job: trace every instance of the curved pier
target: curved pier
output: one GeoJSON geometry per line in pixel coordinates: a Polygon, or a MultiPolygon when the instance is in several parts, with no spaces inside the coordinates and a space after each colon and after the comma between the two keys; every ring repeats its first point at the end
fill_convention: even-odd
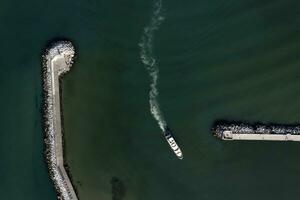
{"type": "Polygon", "coordinates": [[[61,116],[60,89],[59,80],[62,75],[70,70],[71,65],[72,65],[75,52],[73,45],[68,41],[55,42],[49,49],[47,49],[43,58],[43,79],[44,101],[44,114],[45,146],[45,154],[48,165],[50,176],[54,183],[58,195],[58,199],[67,200],[78,200],[77,196],[65,169],[63,157],[63,139],[61,123],[61,116]]]}
{"type": "Polygon", "coordinates": [[[259,123],[255,124],[251,124],[235,122],[220,122],[216,123],[212,130],[214,135],[219,138],[223,140],[257,140],[280,141],[300,141],[300,125],[291,125],[269,124],[261,124],[259,123]]]}

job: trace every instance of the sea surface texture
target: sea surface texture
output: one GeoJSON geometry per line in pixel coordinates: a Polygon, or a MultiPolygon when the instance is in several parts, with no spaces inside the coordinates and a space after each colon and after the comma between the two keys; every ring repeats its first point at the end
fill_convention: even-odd
{"type": "Polygon", "coordinates": [[[0,36],[1,40],[0,73],[0,114],[0,199],[11,200],[56,200],[54,188],[48,176],[43,156],[43,135],[41,117],[42,90],[41,85],[41,56],[48,41],[55,38],[70,39],[75,45],[77,56],[72,71],[65,76],[62,86],[66,156],[74,184],[81,200],[241,200],[270,200],[297,199],[300,195],[300,143],[266,142],[224,142],[213,137],[210,130],[215,120],[226,120],[271,123],[299,123],[300,117],[300,2],[289,0],[262,1],[258,0],[195,0],[185,1],[163,0],[133,0],[129,1],[113,0],[89,0],[15,1],[1,0],[0,5],[0,36]],[[182,161],[176,158],[164,138],[160,129],[166,122],[170,126],[185,156],[182,161]]]}

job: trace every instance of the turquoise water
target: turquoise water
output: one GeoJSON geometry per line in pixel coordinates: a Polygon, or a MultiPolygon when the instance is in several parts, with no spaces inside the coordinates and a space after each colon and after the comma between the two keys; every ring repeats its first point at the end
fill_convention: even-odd
{"type": "Polygon", "coordinates": [[[142,61],[140,43],[145,29],[153,16],[153,0],[125,2],[116,0],[108,1],[91,0],[87,1],[52,1],[44,2],[31,0],[16,2],[0,1],[1,55],[0,63],[1,113],[0,118],[2,126],[0,152],[0,189],[1,199],[11,199],[16,200],[55,199],[55,192],[48,177],[42,154],[41,105],[41,53],[48,41],[58,37],[65,37],[74,41],[78,54],[74,67],[63,81],[63,98],[67,161],[80,198],[89,200],[108,199],[126,200],[181,199],[272,199],[298,198],[300,184],[298,177],[300,160],[298,154],[300,147],[298,143],[257,142],[222,142],[212,137],[210,129],[214,121],[219,119],[287,123],[296,123],[300,117],[299,56],[299,3],[290,0],[262,1],[237,0],[223,1],[190,1],[186,2],[162,0],[162,13],[164,20],[157,30],[153,32],[152,55],[156,61],[159,72],[157,100],[164,118],[173,130],[174,134],[184,153],[184,161],[178,160],[170,150],[162,135],[161,130],[150,111],[149,94],[151,79],[142,61]]]}

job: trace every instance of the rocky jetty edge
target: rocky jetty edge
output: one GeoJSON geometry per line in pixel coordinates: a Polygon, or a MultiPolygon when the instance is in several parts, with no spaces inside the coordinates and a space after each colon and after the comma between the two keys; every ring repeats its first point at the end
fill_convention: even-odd
{"type": "Polygon", "coordinates": [[[45,146],[45,152],[44,152],[48,166],[50,176],[54,184],[57,194],[59,200],[76,200],[78,199],[65,167],[63,157],[64,154],[63,149],[62,117],[60,97],[60,78],[69,71],[73,63],[75,52],[74,47],[70,41],[56,41],[49,46],[42,57],[43,61],[43,68],[42,72],[43,84],[43,126],[45,134],[44,144],[45,146]]]}

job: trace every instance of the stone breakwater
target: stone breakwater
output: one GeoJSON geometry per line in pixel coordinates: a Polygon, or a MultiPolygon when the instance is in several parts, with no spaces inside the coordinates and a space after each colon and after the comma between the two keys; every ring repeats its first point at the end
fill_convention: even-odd
{"type": "Polygon", "coordinates": [[[44,141],[45,145],[45,155],[47,162],[50,176],[55,186],[58,195],[58,199],[65,200],[78,200],[77,196],[65,169],[63,157],[63,139],[61,123],[62,113],[61,115],[60,90],[59,81],[63,74],[69,71],[72,65],[75,52],[73,45],[68,41],[62,41],[54,43],[48,48],[43,56],[43,95],[44,97],[43,114],[45,137],[44,141]]]}
{"type": "Polygon", "coordinates": [[[212,129],[213,135],[221,139],[245,140],[278,140],[285,141],[289,140],[298,141],[300,140],[300,124],[292,125],[268,124],[262,124],[260,123],[252,124],[236,122],[216,122],[212,129]]]}

